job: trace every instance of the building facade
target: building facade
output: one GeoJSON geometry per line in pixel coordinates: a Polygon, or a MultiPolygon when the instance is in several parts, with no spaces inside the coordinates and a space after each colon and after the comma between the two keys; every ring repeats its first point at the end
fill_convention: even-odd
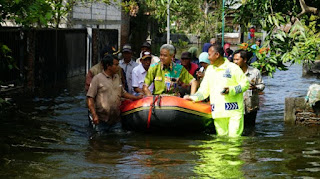
{"type": "Polygon", "coordinates": [[[104,3],[97,2],[93,3],[83,3],[79,2],[73,7],[72,11],[69,15],[67,26],[69,28],[81,28],[104,29],[113,29],[118,30],[118,44],[121,44],[121,22],[122,16],[121,5],[120,7],[121,0],[119,0],[116,2],[112,1],[110,5],[108,5],[104,3]]]}

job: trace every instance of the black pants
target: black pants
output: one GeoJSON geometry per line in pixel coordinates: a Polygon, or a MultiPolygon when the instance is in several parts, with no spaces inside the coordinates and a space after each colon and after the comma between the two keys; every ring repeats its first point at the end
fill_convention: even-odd
{"type": "Polygon", "coordinates": [[[245,128],[247,126],[255,126],[256,117],[257,115],[257,111],[253,111],[244,115],[244,124],[245,128]]]}

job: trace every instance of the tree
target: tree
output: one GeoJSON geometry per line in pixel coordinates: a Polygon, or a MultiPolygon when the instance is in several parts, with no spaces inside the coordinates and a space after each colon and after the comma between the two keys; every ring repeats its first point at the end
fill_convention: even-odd
{"type": "MultiPolygon", "coordinates": [[[[174,29],[170,28],[175,32],[190,33],[196,34],[200,36],[202,40],[206,41],[215,36],[213,34],[219,33],[221,28],[221,20],[222,4],[222,0],[200,0],[186,1],[170,0],[170,16],[171,22],[175,23],[174,29]]],[[[169,2],[169,0],[129,0],[133,4],[137,4],[142,12],[142,14],[147,14],[157,21],[159,25],[158,32],[165,32],[167,24],[167,5],[169,2]]],[[[238,0],[227,0],[225,7],[226,13],[230,12],[230,7],[234,5],[238,0]]]]}
{"type": "Polygon", "coordinates": [[[76,3],[76,1],[74,0],[65,1],[63,0],[47,0],[48,3],[52,9],[53,14],[52,18],[52,23],[54,24],[55,28],[59,28],[59,24],[61,23],[62,18],[66,17],[68,14],[72,9],[72,8],[76,3]]]}
{"type": "Polygon", "coordinates": [[[78,3],[85,3],[102,2],[108,4],[112,2],[116,2],[116,0],[26,0],[0,0],[0,14],[1,12],[0,22],[5,23],[7,20],[12,21],[18,25],[25,27],[41,28],[42,27],[54,27],[58,28],[60,23],[63,18],[67,19],[66,18],[71,11],[74,6],[78,3]]]}
{"type": "Polygon", "coordinates": [[[267,33],[264,44],[264,48],[270,48],[269,57],[265,56],[260,56],[260,60],[252,64],[256,67],[272,76],[276,69],[283,70],[287,70],[287,65],[284,65],[288,62],[292,64],[304,62],[312,62],[319,56],[320,48],[320,15],[316,5],[320,4],[320,0],[309,1],[301,0],[284,1],[278,0],[246,0],[239,8],[237,14],[237,19],[238,23],[248,24],[250,20],[246,14],[254,18],[260,19],[259,22],[262,27],[267,33]],[[253,8],[256,12],[251,12],[253,8]]]}
{"type": "Polygon", "coordinates": [[[0,22],[4,24],[7,20],[14,21],[15,23],[24,27],[39,27],[48,26],[48,22],[50,22],[53,13],[51,8],[49,4],[44,0],[28,0],[30,1],[17,0],[11,1],[13,0],[1,0],[1,4],[0,8],[1,16],[0,22]]]}

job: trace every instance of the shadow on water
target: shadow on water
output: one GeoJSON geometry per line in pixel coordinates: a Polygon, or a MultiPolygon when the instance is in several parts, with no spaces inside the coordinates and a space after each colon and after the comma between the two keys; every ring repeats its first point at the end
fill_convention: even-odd
{"type": "MultiPolygon", "coordinates": [[[[39,91],[35,97],[24,95],[15,96],[13,100],[14,106],[6,110],[9,112],[2,112],[0,129],[1,133],[0,155],[1,159],[0,167],[0,176],[7,177],[44,177],[47,175],[42,171],[47,171],[51,164],[46,162],[46,158],[54,154],[63,152],[72,153],[78,149],[77,145],[70,147],[70,141],[77,142],[71,138],[79,138],[79,136],[86,136],[85,132],[83,110],[85,109],[83,93],[75,94],[71,85],[67,83],[63,85],[71,87],[57,90],[48,88],[43,91],[39,91]],[[80,106],[74,107],[75,104],[80,106]]],[[[78,82],[75,78],[73,82],[78,82]]]]}
{"type": "Polygon", "coordinates": [[[311,127],[303,126],[288,126],[283,123],[283,114],[285,97],[305,96],[309,85],[319,81],[314,78],[301,78],[301,66],[293,65],[288,71],[276,72],[274,78],[264,77],[266,85],[265,94],[261,96],[261,105],[258,113],[256,126],[251,129],[246,129],[246,135],[238,139],[222,138],[207,134],[184,134],[174,135],[166,133],[156,134],[127,132],[119,134],[110,134],[102,136],[93,135],[88,127],[84,88],[84,77],[73,78],[52,88],[41,89],[35,96],[15,96],[13,100],[15,105],[10,111],[1,114],[0,137],[0,178],[124,178],[252,178],[299,178],[312,177],[316,178],[320,176],[320,129],[316,126],[311,127]]]}

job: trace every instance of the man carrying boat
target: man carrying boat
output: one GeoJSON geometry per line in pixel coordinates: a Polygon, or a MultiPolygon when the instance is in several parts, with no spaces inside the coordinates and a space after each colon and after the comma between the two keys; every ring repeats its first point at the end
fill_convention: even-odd
{"type": "Polygon", "coordinates": [[[88,90],[87,95],[87,101],[88,107],[92,115],[92,122],[96,125],[95,128],[98,132],[108,132],[121,131],[122,127],[120,121],[120,109],[121,97],[122,97],[134,100],[140,99],[144,96],[141,95],[137,96],[130,94],[124,90],[123,86],[118,74],[117,74],[120,68],[119,65],[119,61],[117,57],[112,55],[106,55],[101,61],[104,71],[93,77],[88,90]]]}
{"type": "Polygon", "coordinates": [[[206,73],[198,91],[193,95],[183,97],[186,99],[196,101],[200,101],[206,99],[210,94],[210,100],[212,115],[216,129],[217,135],[222,136],[227,136],[234,137],[241,136],[244,126],[244,121],[243,117],[244,111],[243,96],[243,92],[249,88],[249,83],[246,77],[242,71],[240,67],[233,63],[229,62],[229,60],[223,57],[224,53],[223,49],[219,44],[214,44],[209,47],[209,59],[212,65],[207,68],[206,73]]]}
{"type": "Polygon", "coordinates": [[[160,62],[152,65],[149,69],[145,78],[143,87],[143,91],[147,96],[151,96],[152,94],[148,87],[154,82],[154,89],[153,94],[156,95],[165,94],[178,96],[179,94],[178,87],[177,89],[178,82],[182,82],[182,83],[191,85],[191,94],[195,94],[197,86],[197,82],[193,76],[181,65],[173,62],[172,61],[174,54],[174,46],[169,44],[163,44],[160,49],[160,62]]]}

